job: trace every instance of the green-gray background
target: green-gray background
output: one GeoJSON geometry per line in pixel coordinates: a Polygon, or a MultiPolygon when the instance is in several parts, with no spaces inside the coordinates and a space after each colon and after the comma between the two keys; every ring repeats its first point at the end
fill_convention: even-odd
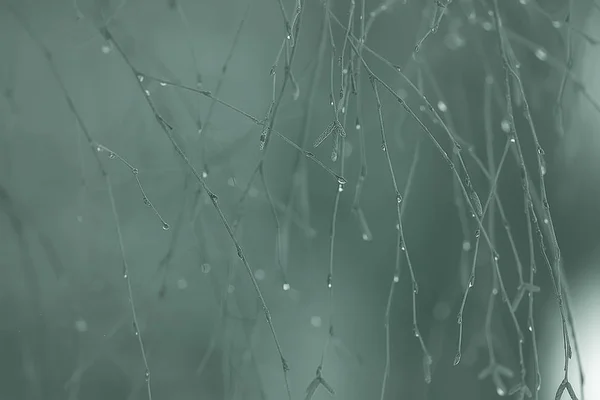
{"type": "MultiPolygon", "coordinates": [[[[0,6],[0,283],[0,400],[43,399],[147,399],[143,362],[135,332],[109,191],[90,147],[61,87],[61,80],[92,138],[137,168],[144,192],[170,227],[168,231],[145,204],[131,169],[107,151],[97,153],[111,181],[139,326],[148,360],[153,399],[286,399],[281,363],[251,282],[217,213],[153,116],[132,73],[114,45],[102,38],[97,29],[106,25],[135,68],[152,76],[194,87],[199,73],[203,89],[214,91],[222,78],[219,98],[262,120],[273,96],[271,69],[286,32],[277,0],[253,0],[225,73],[221,72],[248,4],[248,0],[150,0],[2,1],[0,6]],[[211,354],[201,374],[197,371],[205,354],[211,354]]],[[[469,296],[464,317],[463,359],[453,367],[458,337],[456,317],[468,278],[475,242],[475,220],[467,217],[471,250],[465,253],[451,170],[426,135],[394,99],[379,86],[389,154],[402,193],[415,155],[418,161],[403,220],[405,240],[418,281],[417,314],[421,334],[432,356],[432,383],[424,384],[422,350],[413,334],[410,274],[403,259],[390,315],[390,370],[385,399],[488,399],[497,395],[493,381],[476,377],[489,361],[484,329],[491,278],[490,251],[481,241],[476,284],[469,296]]],[[[591,2],[519,1],[500,1],[537,131],[546,154],[548,196],[571,290],[589,309],[594,301],[580,281],[593,282],[598,236],[597,112],[578,83],[594,98],[599,98],[594,70],[599,49],[593,44],[599,9],[591,2]],[[567,41],[571,42],[573,65],[563,98],[565,133],[557,129],[555,106],[564,72],[567,41]],[[571,39],[564,25],[553,27],[551,20],[563,21],[570,6],[571,39]]],[[[331,175],[274,135],[265,160],[265,177],[281,223],[280,246],[291,289],[285,292],[277,260],[277,228],[260,178],[255,180],[243,205],[237,236],[263,293],[287,362],[293,399],[301,399],[313,378],[329,333],[329,297],[326,282],[329,265],[329,234],[337,183],[331,175]],[[305,183],[295,192],[292,223],[282,224],[294,182],[305,183]]],[[[396,256],[396,201],[386,158],[382,151],[376,101],[364,70],[359,85],[368,170],[361,204],[374,238],[366,242],[351,206],[361,165],[354,97],[348,110],[344,190],[340,198],[334,256],[334,334],[326,353],[323,376],[341,399],[377,399],[380,395],[386,358],[384,319],[396,256]]],[[[486,71],[495,76],[491,122],[497,164],[505,143],[502,63],[492,18],[486,12],[493,2],[461,0],[451,2],[436,34],[426,40],[415,62],[411,56],[416,41],[426,33],[435,3],[409,0],[408,4],[390,1],[371,29],[367,44],[394,64],[401,66],[435,106],[441,99],[447,107],[442,116],[486,164],[484,93],[486,71]]],[[[218,103],[199,140],[197,119],[205,120],[211,101],[199,95],[147,79],[142,84],[198,172],[209,166],[207,181],[230,223],[238,216],[238,202],[260,157],[260,126],[218,103]]],[[[324,13],[322,1],[306,0],[292,69],[301,93],[297,101],[289,84],[276,119],[275,129],[299,144],[309,110],[307,149],[336,172],[341,164],[330,162],[331,137],[315,150],[310,145],[333,119],[329,102],[331,49],[328,42],[311,103],[307,100],[315,71],[324,13]]],[[[561,379],[562,364],[559,317],[550,277],[536,244],[540,293],[535,296],[539,356],[543,374],[541,396],[552,397],[561,379]]],[[[528,242],[519,170],[511,152],[497,187],[525,270],[529,271],[528,242]]],[[[510,388],[519,382],[518,344],[511,318],[498,295],[491,328],[497,359],[516,374],[504,383],[510,388]]],[[[377,75],[406,100],[450,155],[453,146],[418,97],[395,71],[365,51],[365,58],[377,75]]],[[[508,239],[496,211],[496,243],[508,293],[515,296],[519,282],[508,239]]],[[[538,193],[536,154],[522,109],[515,103],[516,128],[538,193]]],[[[526,338],[524,354],[528,384],[533,390],[533,355],[524,301],[517,314],[526,338]]],[[[484,202],[490,183],[463,146],[463,154],[475,188],[484,202]]],[[[351,1],[331,1],[331,10],[346,25],[351,1]]],[[[339,56],[345,32],[332,20],[332,33],[339,56]]],[[[584,330],[599,324],[588,316],[575,322],[584,330]]],[[[284,58],[277,68],[277,91],[284,77],[284,58]]],[[[282,2],[291,20],[296,2],[282,2]]],[[[368,0],[366,17],[381,4],[368,0]]],[[[336,97],[341,67],[334,64],[336,97]]],[[[357,0],[355,23],[360,26],[361,1],[357,0]]],[[[571,379],[577,387],[578,375],[573,358],[571,379]]],[[[313,398],[330,397],[322,386],[313,398]]],[[[584,356],[594,352],[583,345],[584,356]]]]}

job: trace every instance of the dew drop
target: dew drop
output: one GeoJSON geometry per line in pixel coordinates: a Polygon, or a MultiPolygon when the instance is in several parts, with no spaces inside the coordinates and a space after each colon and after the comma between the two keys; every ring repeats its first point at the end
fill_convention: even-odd
{"type": "Polygon", "coordinates": [[[207,274],[210,272],[212,267],[211,266],[209,263],[204,263],[201,265],[201,269],[202,273],[207,274]]]}
{"type": "Polygon", "coordinates": [[[510,140],[511,143],[516,143],[516,139],[513,137],[511,137],[510,140]]]}
{"type": "Polygon", "coordinates": [[[260,281],[264,280],[266,276],[266,272],[262,269],[257,269],[256,271],[255,269],[254,275],[257,280],[260,281]]]}
{"type": "Polygon", "coordinates": [[[481,233],[480,229],[477,229],[475,232],[475,237],[478,238],[479,238],[481,233]]]}
{"type": "Polygon", "coordinates": [[[549,203],[546,197],[542,200],[542,204],[543,206],[546,210],[549,209],[549,203]]]}
{"type": "Polygon", "coordinates": [[[545,176],[547,172],[547,170],[545,162],[546,161],[542,162],[541,163],[540,168],[540,172],[542,176],[545,176]]]}
{"type": "Polygon", "coordinates": [[[319,316],[311,316],[310,321],[311,325],[316,328],[318,328],[322,326],[322,318],[319,316]]]}
{"type": "Polygon", "coordinates": [[[362,235],[362,239],[365,241],[369,241],[370,239],[369,235],[367,233],[363,233],[362,235]]]}
{"type": "Polygon", "coordinates": [[[337,180],[340,185],[345,185],[347,183],[346,179],[340,176],[337,176],[337,180]]]}
{"type": "Polygon", "coordinates": [[[184,278],[179,278],[177,282],[177,286],[179,290],[183,290],[187,288],[188,287],[188,283],[187,282],[184,278]]]}
{"type": "Polygon", "coordinates": [[[116,156],[114,152],[110,152],[108,156],[109,159],[114,159],[116,156]]]}
{"type": "Polygon", "coordinates": [[[424,356],[423,364],[424,372],[424,379],[426,384],[430,384],[432,379],[431,370],[431,368],[432,360],[430,356],[426,355],[427,356],[424,356]]]}
{"type": "Polygon", "coordinates": [[[394,283],[398,283],[399,281],[399,277],[398,275],[394,275],[393,280],[394,283]]]}
{"type": "Polygon", "coordinates": [[[137,77],[139,82],[143,82],[144,80],[144,76],[142,74],[138,74],[137,77]]]}
{"type": "Polygon", "coordinates": [[[490,31],[493,29],[493,26],[491,22],[487,21],[486,21],[482,23],[482,27],[484,30],[489,32],[490,31]]]}
{"type": "Polygon", "coordinates": [[[124,273],[123,276],[124,279],[128,279],[128,274],[126,273],[124,273]]]}
{"type": "Polygon", "coordinates": [[[474,286],[475,280],[475,275],[471,275],[468,283],[468,287],[471,288],[474,286]]]}
{"type": "Polygon", "coordinates": [[[414,294],[418,294],[419,290],[419,289],[418,285],[416,281],[414,281],[413,284],[413,292],[414,294]]]}
{"type": "Polygon", "coordinates": [[[476,212],[479,217],[482,217],[483,213],[482,205],[479,197],[477,193],[473,190],[470,195],[470,197],[476,212]]]}
{"type": "Polygon", "coordinates": [[[492,293],[495,297],[498,293],[498,289],[497,288],[493,288],[492,293]]]}
{"type": "Polygon", "coordinates": [[[88,325],[86,321],[83,319],[81,318],[75,321],[75,328],[78,332],[83,333],[87,331],[88,329],[88,325]]]}
{"type": "Polygon", "coordinates": [[[464,47],[465,43],[466,43],[465,38],[458,33],[456,32],[452,32],[454,33],[450,33],[444,38],[444,42],[446,46],[447,47],[451,50],[456,50],[460,48],[464,47]]]}
{"type": "Polygon", "coordinates": [[[201,175],[203,179],[206,179],[208,177],[208,173],[206,171],[202,171],[201,175]]]}
{"type": "Polygon", "coordinates": [[[558,29],[562,27],[562,23],[559,21],[553,21],[552,24],[553,27],[557,29],[558,29]]]}
{"type": "Polygon", "coordinates": [[[396,200],[399,205],[401,203],[403,199],[400,193],[397,193],[396,196],[396,200]]]}
{"type": "Polygon", "coordinates": [[[453,365],[455,366],[459,364],[461,359],[461,353],[462,352],[458,351],[457,352],[454,359],[453,365]]]}
{"type": "Polygon", "coordinates": [[[417,327],[413,327],[413,335],[418,338],[420,337],[420,333],[417,327]]]}
{"type": "Polygon", "coordinates": [[[498,395],[501,396],[505,396],[506,394],[505,390],[501,387],[499,385],[496,389],[498,395]]]}
{"type": "Polygon", "coordinates": [[[381,148],[382,151],[385,152],[387,151],[387,149],[386,145],[382,143],[381,148]]]}
{"type": "Polygon", "coordinates": [[[501,122],[501,128],[505,133],[509,133],[510,131],[510,122],[508,120],[504,119],[501,122]]]}
{"type": "Polygon", "coordinates": [[[545,155],[545,152],[541,146],[538,146],[537,149],[537,153],[540,155],[545,155]]]}
{"type": "Polygon", "coordinates": [[[357,116],[356,121],[356,122],[355,126],[356,130],[360,130],[361,128],[360,122],[357,116]]]}
{"type": "Polygon", "coordinates": [[[285,291],[289,291],[290,289],[290,284],[288,283],[284,283],[283,286],[283,290],[285,291]]]}
{"type": "Polygon", "coordinates": [[[437,104],[438,109],[442,112],[446,112],[447,110],[447,106],[443,101],[439,101],[437,104]]]}
{"type": "Polygon", "coordinates": [[[170,229],[170,225],[166,222],[163,222],[162,227],[162,229],[166,231],[170,229]]]}
{"type": "Polygon", "coordinates": [[[139,172],[140,171],[136,168],[132,168],[132,170],[131,170],[134,175],[137,175],[139,172]]]}
{"type": "MultiPolygon", "coordinates": [[[[404,100],[408,97],[408,93],[406,89],[402,88],[401,88],[397,90],[397,95],[400,99],[404,100]]],[[[401,71],[401,69],[402,68],[398,67],[398,71],[401,71]]]]}
{"type": "Polygon", "coordinates": [[[339,193],[343,192],[344,188],[344,185],[340,183],[339,185],[338,183],[338,192],[341,192],[339,193]]]}
{"type": "Polygon", "coordinates": [[[543,221],[543,223],[547,225],[549,222],[548,218],[544,218],[543,221]]]}
{"type": "Polygon", "coordinates": [[[148,381],[149,381],[150,377],[150,371],[147,369],[146,368],[145,375],[145,380],[148,381]]]}
{"type": "Polygon", "coordinates": [[[464,241],[463,242],[462,247],[463,251],[469,251],[471,249],[471,245],[470,241],[466,240],[464,241]]]}
{"type": "Polygon", "coordinates": [[[104,150],[102,146],[96,146],[96,151],[99,153],[103,152],[104,150]]]}
{"type": "Polygon", "coordinates": [[[159,85],[163,87],[167,86],[168,85],[164,82],[159,82],[159,85]]]}
{"type": "Polygon", "coordinates": [[[538,59],[542,61],[546,61],[548,57],[547,51],[544,48],[540,47],[535,50],[535,55],[538,59]]]}
{"type": "Polygon", "coordinates": [[[146,96],[150,96],[150,92],[147,88],[145,91],[146,96]]]}
{"type": "Polygon", "coordinates": [[[107,54],[110,53],[111,49],[111,47],[105,44],[101,46],[101,50],[103,54],[107,54]]]}

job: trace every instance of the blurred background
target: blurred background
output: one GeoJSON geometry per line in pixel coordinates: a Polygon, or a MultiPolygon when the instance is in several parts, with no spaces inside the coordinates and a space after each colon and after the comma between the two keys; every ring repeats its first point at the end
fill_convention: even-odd
{"type": "Polygon", "coordinates": [[[416,1],[412,0],[259,0],[94,0],[0,1],[0,400],[193,399],[435,399],[552,398],[564,378],[564,346],[556,286],[564,297],[566,326],[573,348],[568,377],[578,399],[600,397],[594,373],[600,366],[600,322],[599,173],[600,80],[597,71],[600,41],[600,5],[593,0],[554,1],[515,0],[499,1],[500,33],[493,0],[416,1]],[[525,207],[521,160],[527,172],[533,208],[525,207]],[[503,57],[514,73],[507,76],[512,114],[507,104],[503,57]],[[461,326],[456,323],[466,293],[461,326]],[[216,209],[207,188],[218,197],[216,209]]]}

